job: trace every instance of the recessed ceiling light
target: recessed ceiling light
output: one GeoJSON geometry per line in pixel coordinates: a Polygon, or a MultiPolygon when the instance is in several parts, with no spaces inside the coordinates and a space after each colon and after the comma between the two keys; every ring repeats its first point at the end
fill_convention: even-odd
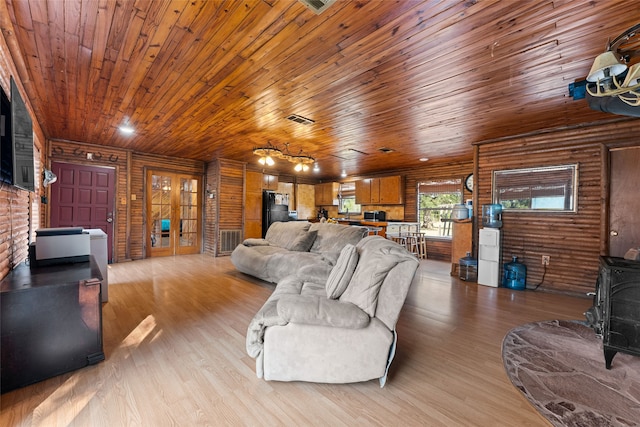
{"type": "Polygon", "coordinates": [[[428,161],[429,159],[430,158],[423,157],[419,159],[419,161],[424,162],[428,161]]]}
{"type": "Polygon", "coordinates": [[[119,130],[124,134],[129,135],[133,134],[135,130],[134,129],[133,127],[127,124],[119,126],[119,130]]]}

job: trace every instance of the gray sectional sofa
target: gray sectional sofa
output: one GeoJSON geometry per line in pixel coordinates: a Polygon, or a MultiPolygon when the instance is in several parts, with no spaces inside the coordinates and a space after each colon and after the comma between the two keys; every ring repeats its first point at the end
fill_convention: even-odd
{"type": "Polygon", "coordinates": [[[290,222],[272,224],[264,239],[248,239],[234,250],[231,257],[238,270],[277,284],[275,290],[251,321],[246,335],[246,348],[249,355],[256,359],[256,375],[267,380],[345,383],[379,379],[381,386],[385,383],[389,366],[394,357],[397,338],[395,326],[417,268],[420,262],[403,247],[379,236],[366,236],[367,228],[323,223],[290,222]]]}
{"type": "Polygon", "coordinates": [[[369,236],[359,241],[357,245],[345,244],[327,278],[319,280],[303,275],[288,275],[279,281],[275,290],[255,316],[248,327],[246,345],[248,354],[256,359],[256,375],[266,380],[346,383],[379,379],[381,387],[385,384],[389,366],[394,357],[397,339],[395,326],[417,268],[420,262],[403,247],[379,236],[369,236]]]}
{"type": "Polygon", "coordinates": [[[236,268],[242,272],[272,283],[277,283],[286,276],[300,274],[314,278],[318,281],[326,280],[342,249],[347,244],[356,244],[368,234],[368,229],[364,227],[325,223],[311,223],[304,221],[292,221],[290,222],[275,222],[268,229],[264,239],[247,239],[232,252],[231,259],[236,268]]]}

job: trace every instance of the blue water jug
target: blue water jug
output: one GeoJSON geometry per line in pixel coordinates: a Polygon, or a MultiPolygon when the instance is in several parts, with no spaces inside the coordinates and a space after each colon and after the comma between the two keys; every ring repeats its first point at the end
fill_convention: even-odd
{"type": "Polygon", "coordinates": [[[502,285],[506,288],[517,290],[526,290],[526,265],[522,264],[517,261],[517,256],[512,256],[512,261],[504,264],[504,273],[502,285]]]}
{"type": "Polygon", "coordinates": [[[483,227],[496,228],[502,228],[502,211],[503,209],[501,204],[487,204],[482,206],[482,213],[483,217],[482,220],[483,227]]]}
{"type": "Polygon", "coordinates": [[[464,281],[477,282],[477,275],[478,263],[477,259],[472,258],[469,251],[467,252],[465,257],[459,259],[459,278],[464,281]]]}

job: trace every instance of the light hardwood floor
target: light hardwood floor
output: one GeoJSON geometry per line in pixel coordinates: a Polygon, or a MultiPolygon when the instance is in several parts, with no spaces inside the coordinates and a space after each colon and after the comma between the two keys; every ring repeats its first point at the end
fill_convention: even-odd
{"type": "Polygon", "coordinates": [[[489,287],[463,282],[449,275],[450,264],[423,259],[398,322],[399,344],[386,387],[381,389],[377,381],[342,385],[269,382],[256,378],[254,361],[245,354],[245,332],[249,321],[270,294],[274,286],[236,272],[228,257],[215,259],[204,254],[150,259],[109,266],[110,301],[103,306],[104,362],[1,395],[1,426],[207,426],[230,425],[265,426],[288,425],[475,426],[549,426],[510,383],[501,364],[501,340],[510,328],[531,321],[553,319],[581,319],[590,299],[489,287]]]}

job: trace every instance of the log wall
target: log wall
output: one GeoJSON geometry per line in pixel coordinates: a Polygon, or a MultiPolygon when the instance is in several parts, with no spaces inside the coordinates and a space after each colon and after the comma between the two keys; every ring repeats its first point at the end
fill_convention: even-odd
{"type": "MultiPolygon", "coordinates": [[[[473,173],[473,161],[471,160],[448,163],[428,163],[423,167],[418,168],[393,171],[393,175],[400,175],[404,177],[404,220],[408,222],[416,222],[418,209],[417,202],[417,186],[419,182],[435,179],[444,179],[459,178],[462,182],[462,187],[464,187],[464,180],[468,174],[473,173]]],[[[447,239],[429,238],[427,245],[427,255],[429,259],[441,260],[449,262],[451,259],[451,241],[447,239]]],[[[472,198],[472,194],[463,188],[463,201],[472,198]]],[[[373,175],[367,177],[387,176],[392,174],[388,172],[383,174],[373,175]]],[[[375,209],[386,210],[390,208],[387,206],[380,206],[375,209]]]]}
{"type": "Polygon", "coordinates": [[[130,201],[130,211],[131,213],[129,221],[130,233],[130,242],[129,253],[131,259],[141,259],[146,257],[146,201],[145,197],[146,191],[146,170],[151,169],[158,172],[163,170],[171,172],[198,175],[204,179],[204,162],[194,160],[152,155],[137,153],[131,153],[131,169],[129,175],[130,189],[131,195],[130,199],[136,198],[130,201]]]}
{"type": "MultiPolygon", "coordinates": [[[[79,164],[91,166],[110,167],[115,169],[115,200],[113,218],[114,216],[113,259],[115,263],[129,259],[129,247],[128,242],[130,238],[128,225],[129,211],[129,185],[130,153],[126,150],[90,144],[81,144],[69,141],[48,140],[48,158],[46,162],[47,168],[51,167],[52,162],[79,164]],[[87,160],[87,153],[93,153],[93,160],[87,160]]],[[[46,213],[44,223],[49,227],[50,205],[46,205],[44,209],[46,213]]],[[[49,198],[51,188],[47,188],[46,193],[49,198]]]]}
{"type": "MultiPolygon", "coordinates": [[[[145,169],[164,170],[172,172],[202,175],[204,166],[203,162],[172,157],[157,156],[130,152],[132,151],[96,145],[84,144],[68,141],[51,140],[48,144],[48,166],[54,161],[89,165],[114,167],[116,171],[116,183],[115,196],[116,200],[114,216],[114,252],[113,256],[114,262],[118,262],[135,259],[145,258],[145,186],[145,169]],[[85,155],[89,152],[94,153],[93,160],[87,160],[85,155]]],[[[45,224],[48,224],[48,207],[47,207],[45,224]]]]}
{"type": "Polygon", "coordinates": [[[218,159],[207,165],[207,185],[216,189],[215,203],[207,202],[205,221],[205,246],[207,253],[211,253],[215,256],[229,255],[230,251],[221,249],[219,236],[221,231],[242,230],[244,217],[244,190],[245,163],[223,159],[218,159]]]}
{"type": "Polygon", "coordinates": [[[41,166],[44,161],[44,155],[45,137],[22,84],[3,34],[0,38],[0,83],[6,95],[10,98],[10,78],[13,76],[32,118],[34,138],[35,173],[36,189],[33,193],[19,189],[8,184],[0,183],[0,279],[4,278],[8,272],[27,258],[29,241],[33,239],[36,229],[40,227],[40,220],[43,216],[40,202],[42,193],[41,166]]]}
{"type": "Polygon", "coordinates": [[[607,238],[608,149],[617,147],[638,145],[637,135],[640,131],[640,120],[624,120],[606,125],[578,128],[480,144],[476,147],[477,165],[477,191],[476,210],[484,204],[491,203],[491,187],[493,170],[498,170],[570,164],[579,164],[577,213],[503,212],[503,261],[508,263],[515,254],[527,267],[527,286],[531,287],[540,284],[539,290],[584,294],[594,290],[598,266],[598,256],[607,252],[607,238]],[[545,272],[540,260],[543,254],[550,255],[550,263],[545,272]]]}
{"type": "Polygon", "coordinates": [[[212,256],[216,256],[216,247],[217,219],[219,194],[218,190],[219,176],[219,162],[214,161],[206,164],[205,183],[205,188],[214,193],[214,198],[206,198],[203,211],[204,222],[203,243],[204,253],[208,254],[212,256]]]}

